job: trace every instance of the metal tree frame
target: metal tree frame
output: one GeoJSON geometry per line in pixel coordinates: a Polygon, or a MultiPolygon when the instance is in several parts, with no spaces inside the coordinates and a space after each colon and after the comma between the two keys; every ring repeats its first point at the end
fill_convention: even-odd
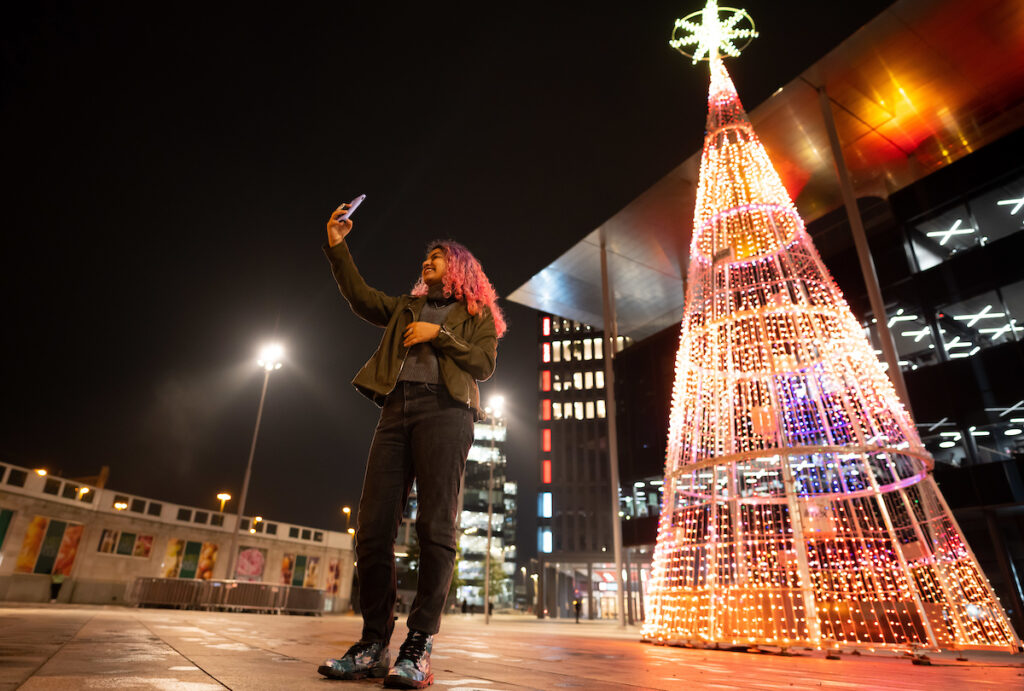
{"type": "Polygon", "coordinates": [[[711,45],[708,125],[702,155],[684,314],[675,373],[663,499],[644,634],[648,640],[686,644],[896,648],[901,649],[978,648],[1016,651],[1020,642],[930,473],[933,462],[864,333],[818,254],[797,211],[748,120],[717,50],[711,45]]]}

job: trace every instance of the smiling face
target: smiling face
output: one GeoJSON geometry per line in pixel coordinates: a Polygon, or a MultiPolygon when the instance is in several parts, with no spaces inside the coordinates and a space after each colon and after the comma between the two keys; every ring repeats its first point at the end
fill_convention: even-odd
{"type": "Polygon", "coordinates": [[[429,286],[440,284],[447,270],[447,261],[443,250],[439,247],[434,247],[428,254],[422,265],[421,275],[425,284],[429,286]]]}

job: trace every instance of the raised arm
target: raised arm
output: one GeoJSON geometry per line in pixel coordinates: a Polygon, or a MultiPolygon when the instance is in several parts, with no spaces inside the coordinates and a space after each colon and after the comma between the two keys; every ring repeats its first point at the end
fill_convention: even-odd
{"type": "Polygon", "coordinates": [[[338,216],[345,212],[347,204],[342,204],[332,213],[327,225],[328,242],[324,250],[330,262],[333,274],[341,292],[356,315],[377,326],[386,326],[400,299],[370,287],[359,273],[345,241],[346,236],[352,231],[353,224],[351,219],[339,220],[338,216]]]}

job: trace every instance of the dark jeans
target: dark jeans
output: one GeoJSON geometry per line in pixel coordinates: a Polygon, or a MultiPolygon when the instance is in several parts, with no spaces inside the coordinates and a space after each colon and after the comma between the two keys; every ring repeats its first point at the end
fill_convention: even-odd
{"type": "Polygon", "coordinates": [[[442,384],[400,382],[383,407],[370,450],[359,507],[356,540],[357,573],[359,581],[359,600],[363,618],[362,641],[389,641],[394,627],[393,615],[397,591],[394,543],[414,478],[417,485],[418,512],[415,525],[420,548],[418,588],[407,619],[409,628],[432,634],[437,633],[452,577],[456,553],[457,528],[461,508],[458,504],[467,455],[473,439],[473,412],[448,396],[442,384]]]}

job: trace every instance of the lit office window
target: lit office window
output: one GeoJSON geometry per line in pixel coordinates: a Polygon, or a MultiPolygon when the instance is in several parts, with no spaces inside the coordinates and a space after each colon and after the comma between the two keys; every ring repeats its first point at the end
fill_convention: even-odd
{"type": "Polygon", "coordinates": [[[552,387],[554,391],[561,391],[562,387],[561,376],[556,373],[553,377],[552,387]]]}
{"type": "Polygon", "coordinates": [[[551,377],[551,370],[543,370],[541,373],[541,391],[546,392],[550,391],[552,386],[551,377]]]}
{"type": "Polygon", "coordinates": [[[551,321],[550,317],[544,317],[542,320],[542,335],[546,337],[551,335],[551,321]]]}
{"type": "Polygon", "coordinates": [[[551,430],[548,428],[542,430],[542,451],[547,452],[551,452],[551,430]]]}
{"type": "Polygon", "coordinates": [[[542,343],[542,362],[547,363],[551,361],[551,347],[549,343],[542,343]]]}
{"type": "Polygon", "coordinates": [[[538,516],[542,518],[552,518],[552,492],[543,492],[538,495],[538,516]]]}
{"type": "Polygon", "coordinates": [[[554,402],[552,405],[552,418],[555,420],[560,420],[562,416],[561,413],[562,413],[561,404],[558,402],[554,402]]]}
{"type": "Polygon", "coordinates": [[[572,360],[572,341],[566,340],[562,342],[562,349],[563,361],[568,362],[572,360]]]}
{"type": "Polygon", "coordinates": [[[594,373],[589,371],[584,374],[584,389],[592,389],[594,386],[594,373]]]}
{"type": "Polygon", "coordinates": [[[581,340],[576,340],[572,342],[572,352],[573,360],[577,361],[581,361],[583,358],[583,346],[581,340]]]}
{"type": "Polygon", "coordinates": [[[550,460],[542,460],[542,484],[551,484],[552,480],[552,468],[550,460]]]}
{"type": "Polygon", "coordinates": [[[593,357],[593,351],[592,349],[593,339],[583,339],[583,360],[591,360],[593,357]]]}
{"type": "Polygon", "coordinates": [[[598,418],[606,418],[606,405],[604,399],[596,401],[597,415],[598,418]]]}
{"type": "Polygon", "coordinates": [[[1012,341],[1024,331],[1006,311],[998,295],[993,291],[955,304],[947,305],[939,310],[936,316],[941,335],[948,357],[952,359],[971,357],[984,348],[1006,342],[1012,341]]]}
{"type": "Polygon", "coordinates": [[[543,399],[541,406],[541,419],[545,421],[551,420],[552,413],[551,410],[551,399],[543,399]]]}
{"type": "Polygon", "coordinates": [[[574,404],[574,411],[576,419],[584,420],[584,411],[583,402],[577,400],[574,404]]]}
{"type": "Polygon", "coordinates": [[[593,419],[595,411],[594,408],[594,401],[587,401],[585,405],[585,413],[586,419],[593,419]]]}
{"type": "Polygon", "coordinates": [[[595,374],[595,382],[596,388],[602,389],[605,385],[604,376],[604,371],[596,371],[595,374]]]}
{"type": "MultiPolygon", "coordinates": [[[[559,341],[555,341],[551,343],[552,353],[552,362],[561,362],[561,345],[559,341]]],[[[549,344],[545,344],[546,347],[549,344]]]]}
{"type": "Polygon", "coordinates": [[[583,390],[583,380],[581,372],[574,372],[573,375],[573,382],[575,389],[579,390],[583,390]]]}
{"type": "Polygon", "coordinates": [[[603,348],[604,338],[594,339],[594,359],[603,359],[603,348]]]}
{"type": "Polygon", "coordinates": [[[538,528],[538,550],[542,553],[552,553],[552,536],[550,528],[538,528]]]}

